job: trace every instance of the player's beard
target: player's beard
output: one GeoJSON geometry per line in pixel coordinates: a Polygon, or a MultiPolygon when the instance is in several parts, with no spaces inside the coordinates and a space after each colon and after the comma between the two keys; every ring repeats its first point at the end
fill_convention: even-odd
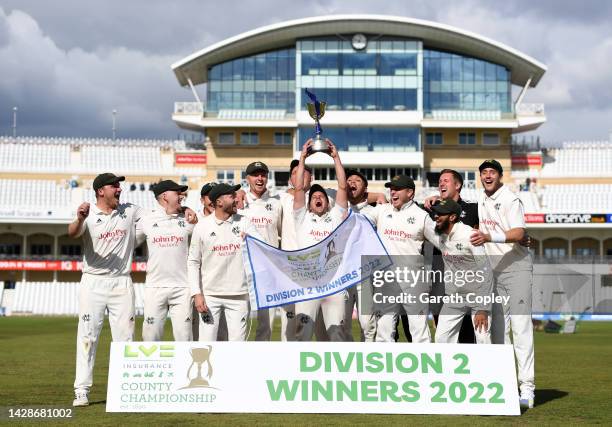
{"type": "Polygon", "coordinates": [[[443,234],[450,226],[450,219],[448,216],[446,219],[442,220],[442,222],[440,224],[436,223],[435,230],[436,233],[439,234],[443,234]]]}

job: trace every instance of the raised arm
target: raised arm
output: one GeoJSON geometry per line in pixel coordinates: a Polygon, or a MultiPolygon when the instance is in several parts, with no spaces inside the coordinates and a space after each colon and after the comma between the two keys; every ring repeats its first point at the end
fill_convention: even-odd
{"type": "Polygon", "coordinates": [[[338,186],[336,197],[336,203],[342,208],[347,209],[348,207],[347,187],[346,176],[344,168],[342,164],[337,150],[334,144],[328,139],[326,141],[329,146],[330,150],[330,155],[334,161],[335,170],[338,186]]]}
{"type": "Polygon", "coordinates": [[[68,225],[68,236],[71,238],[78,238],[83,234],[84,230],[84,223],[89,214],[90,205],[87,201],[78,206],[76,219],[68,225]]]}
{"type": "Polygon", "coordinates": [[[303,208],[305,205],[304,174],[305,166],[305,161],[309,154],[309,149],[313,143],[313,139],[309,139],[304,145],[301,152],[296,174],[296,184],[294,190],[294,198],[293,207],[294,211],[303,208]]]}

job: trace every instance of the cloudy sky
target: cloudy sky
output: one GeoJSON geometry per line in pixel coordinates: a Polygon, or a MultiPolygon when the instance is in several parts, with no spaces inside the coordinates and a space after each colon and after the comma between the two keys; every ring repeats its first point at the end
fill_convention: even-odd
{"type": "Polygon", "coordinates": [[[172,138],[181,132],[170,119],[174,100],[193,100],[189,90],[179,87],[170,68],[172,63],[197,50],[244,31],[286,20],[327,14],[368,13],[397,15],[431,20],[452,25],[487,36],[522,51],[547,65],[548,71],[537,88],[529,91],[524,102],[544,102],[548,120],[536,133],[547,141],[578,139],[608,139],[612,128],[612,2],[605,0],[575,1],[571,0],[461,1],[330,0],[318,1],[186,0],[182,1],[140,0],[95,2],[79,0],[0,0],[0,135],[11,133],[13,105],[19,108],[18,134],[56,136],[111,136],[112,109],[118,109],[118,136],[172,138]]]}

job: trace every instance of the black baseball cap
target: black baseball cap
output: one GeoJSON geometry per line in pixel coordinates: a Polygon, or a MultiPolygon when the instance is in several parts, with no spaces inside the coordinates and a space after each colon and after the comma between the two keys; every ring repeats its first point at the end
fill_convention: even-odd
{"type": "Polygon", "coordinates": [[[224,195],[231,194],[237,191],[241,188],[241,185],[231,185],[224,183],[220,183],[214,186],[213,186],[208,195],[212,202],[214,203],[219,197],[224,195]]]}
{"type": "Polygon", "coordinates": [[[266,173],[266,174],[270,172],[266,164],[262,162],[258,161],[249,164],[246,169],[246,173],[247,175],[251,175],[259,171],[262,171],[266,173]]]}
{"type": "Polygon", "coordinates": [[[361,178],[363,180],[366,187],[368,186],[368,181],[365,175],[360,172],[359,170],[355,169],[347,169],[345,172],[346,177],[347,181],[349,177],[353,176],[357,176],[361,178]]]}
{"type": "Polygon", "coordinates": [[[210,183],[206,183],[201,189],[201,197],[203,197],[209,194],[213,187],[217,185],[217,183],[215,182],[208,182],[210,183]]]}
{"type": "Polygon", "coordinates": [[[329,204],[329,198],[325,190],[321,185],[317,184],[313,184],[310,188],[309,192],[309,196],[308,205],[310,205],[310,202],[313,194],[317,192],[322,192],[328,201],[329,204]]]}
{"type": "Polygon", "coordinates": [[[112,173],[104,173],[97,175],[93,182],[93,186],[94,192],[106,185],[113,185],[119,182],[125,181],[125,176],[117,176],[112,173]]]}
{"type": "Polygon", "coordinates": [[[458,203],[452,199],[446,198],[447,199],[438,200],[431,208],[433,212],[442,215],[455,214],[459,217],[461,215],[462,209],[458,203]]]}
{"type": "Polygon", "coordinates": [[[396,187],[394,188],[404,189],[408,188],[409,189],[415,190],[415,184],[412,178],[406,175],[398,175],[393,177],[390,182],[385,183],[385,187],[387,188],[396,187]]]}
{"type": "Polygon", "coordinates": [[[479,172],[481,172],[485,169],[487,168],[491,168],[497,171],[501,175],[503,175],[503,169],[501,165],[497,160],[493,159],[488,159],[490,160],[485,160],[479,167],[479,172]]]}
{"type": "MultiPolygon", "coordinates": [[[[292,173],[293,169],[297,167],[299,164],[299,160],[295,159],[291,161],[290,168],[290,174],[292,173]]],[[[312,175],[312,168],[307,165],[305,165],[305,170],[311,173],[312,175]]]]}
{"type": "Polygon", "coordinates": [[[188,187],[187,185],[181,185],[171,180],[163,180],[153,185],[152,190],[156,198],[157,197],[167,191],[174,191],[183,192],[187,191],[188,187]]]}

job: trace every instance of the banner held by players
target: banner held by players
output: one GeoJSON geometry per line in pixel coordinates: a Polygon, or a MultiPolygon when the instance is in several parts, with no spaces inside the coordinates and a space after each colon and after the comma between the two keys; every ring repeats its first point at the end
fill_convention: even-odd
{"type": "Polygon", "coordinates": [[[369,221],[361,215],[351,213],[330,235],[314,246],[294,251],[283,251],[269,245],[251,236],[246,237],[244,262],[248,280],[252,307],[259,309],[279,306],[328,296],[355,285],[368,278],[373,270],[385,268],[392,263],[386,250],[369,221]],[[361,267],[361,254],[373,255],[375,264],[361,267]]]}

